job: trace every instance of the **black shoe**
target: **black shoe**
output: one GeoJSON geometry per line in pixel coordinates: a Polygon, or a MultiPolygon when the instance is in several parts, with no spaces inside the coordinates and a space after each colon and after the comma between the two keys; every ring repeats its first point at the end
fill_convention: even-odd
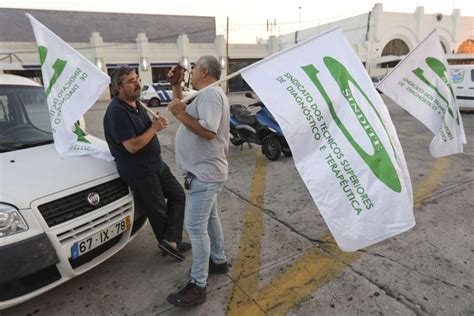
{"type": "Polygon", "coordinates": [[[198,305],[204,303],[206,300],[206,288],[202,288],[191,282],[189,282],[183,289],[175,293],[170,294],[167,298],[167,301],[171,304],[180,307],[190,307],[198,305]]]}
{"type": "Polygon", "coordinates": [[[177,249],[181,252],[186,252],[192,249],[191,243],[186,242],[182,241],[177,244],[177,249]]]}
{"type": "Polygon", "coordinates": [[[214,263],[211,258],[209,261],[209,274],[224,274],[228,272],[228,263],[226,262],[219,264],[214,263]]]}
{"type": "MultiPolygon", "coordinates": [[[[190,243],[186,242],[180,242],[178,243],[177,244],[177,248],[181,253],[186,252],[192,249],[192,247],[190,243]]],[[[162,252],[162,256],[166,256],[167,254],[167,252],[163,251],[162,252]]]]}
{"type": "Polygon", "coordinates": [[[181,261],[183,261],[185,260],[185,256],[176,248],[174,248],[171,244],[171,243],[166,240],[162,240],[159,245],[159,248],[165,253],[181,261]]]}

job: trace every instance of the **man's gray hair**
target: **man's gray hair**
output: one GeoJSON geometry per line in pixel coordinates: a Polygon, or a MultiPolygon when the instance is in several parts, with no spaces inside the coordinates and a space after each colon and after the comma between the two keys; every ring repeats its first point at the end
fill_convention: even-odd
{"type": "Polygon", "coordinates": [[[220,78],[222,69],[218,59],[211,55],[204,55],[199,58],[200,64],[200,70],[205,71],[203,70],[207,70],[210,75],[217,80],[221,79],[220,78]]]}

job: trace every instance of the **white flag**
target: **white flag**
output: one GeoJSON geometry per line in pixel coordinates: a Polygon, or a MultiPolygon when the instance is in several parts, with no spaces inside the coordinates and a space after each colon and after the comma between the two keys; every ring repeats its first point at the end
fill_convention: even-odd
{"type": "Polygon", "coordinates": [[[97,158],[113,161],[112,157],[105,141],[99,139],[86,134],[82,131],[77,122],[95,102],[110,82],[110,78],[89,61],[56,35],[30,15],[26,14],[30,20],[35,36],[39,51],[43,79],[51,122],[55,147],[60,157],[71,156],[91,155],[97,158]]]}
{"type": "Polygon", "coordinates": [[[263,60],[243,70],[241,74],[268,107],[280,125],[292,151],[296,167],[340,248],[345,251],[354,251],[406,231],[415,225],[411,183],[403,153],[387,109],[358,58],[340,30],[335,29],[263,60]]]}
{"type": "Polygon", "coordinates": [[[433,157],[440,157],[456,153],[462,153],[466,140],[460,113],[452,86],[452,79],[448,68],[448,64],[437,33],[433,31],[383,79],[377,87],[379,89],[426,126],[435,135],[430,145],[430,151],[433,157]]]}

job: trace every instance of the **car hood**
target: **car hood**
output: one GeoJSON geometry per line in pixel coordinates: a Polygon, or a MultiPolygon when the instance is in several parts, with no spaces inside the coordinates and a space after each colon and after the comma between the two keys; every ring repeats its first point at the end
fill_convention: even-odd
{"type": "Polygon", "coordinates": [[[61,191],[117,173],[115,163],[87,156],[60,158],[55,149],[54,144],[41,146],[9,152],[0,154],[0,202],[10,203],[20,209],[30,208],[30,203],[35,200],[61,191]]]}

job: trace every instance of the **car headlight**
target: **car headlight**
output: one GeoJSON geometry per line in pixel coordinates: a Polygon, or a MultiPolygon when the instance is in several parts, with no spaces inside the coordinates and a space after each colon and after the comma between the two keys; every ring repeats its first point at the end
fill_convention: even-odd
{"type": "Polygon", "coordinates": [[[0,203],[0,237],[5,237],[17,233],[28,230],[28,226],[23,218],[17,209],[11,205],[5,204],[0,203]]]}

